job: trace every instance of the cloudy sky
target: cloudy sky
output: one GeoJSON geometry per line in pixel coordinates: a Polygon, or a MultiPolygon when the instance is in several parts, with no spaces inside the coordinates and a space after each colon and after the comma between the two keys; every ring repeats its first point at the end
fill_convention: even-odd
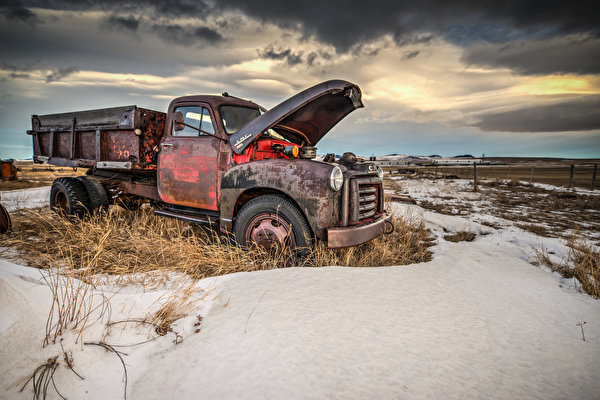
{"type": "Polygon", "coordinates": [[[589,1],[538,1],[474,1],[330,0],[326,1],[238,0],[0,0],[0,157],[30,157],[30,115],[132,104],[164,111],[172,98],[189,94],[217,94],[224,91],[253,100],[269,108],[301,90],[328,79],[346,79],[361,86],[365,108],[353,112],[319,143],[319,153],[352,151],[364,156],[394,153],[456,155],[590,157],[600,157],[600,3],[589,1]]]}

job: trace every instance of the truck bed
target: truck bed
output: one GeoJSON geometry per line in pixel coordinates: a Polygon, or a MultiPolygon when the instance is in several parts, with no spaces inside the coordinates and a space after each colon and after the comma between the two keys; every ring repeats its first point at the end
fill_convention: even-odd
{"type": "Polygon", "coordinates": [[[159,112],[131,105],[126,106],[56,114],[32,115],[32,129],[26,133],[33,135],[34,162],[47,162],[54,165],[77,167],[89,167],[122,170],[151,170],[156,168],[156,159],[157,151],[164,129],[166,114],[159,112]]]}

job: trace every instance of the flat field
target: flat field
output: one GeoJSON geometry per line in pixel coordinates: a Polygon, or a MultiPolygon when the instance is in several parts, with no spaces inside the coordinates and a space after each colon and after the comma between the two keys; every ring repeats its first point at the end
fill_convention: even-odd
{"type": "MultiPolygon", "coordinates": [[[[556,186],[569,187],[571,170],[573,164],[573,187],[591,190],[594,171],[594,165],[600,164],[600,160],[596,159],[588,160],[551,160],[499,159],[493,160],[494,164],[477,166],[477,178],[490,179],[514,180],[523,182],[548,184],[556,186]]],[[[440,166],[436,167],[428,166],[408,166],[406,167],[390,167],[384,169],[402,174],[407,171],[428,176],[451,177],[466,179],[473,179],[474,166],[440,166]]],[[[596,176],[595,187],[596,191],[600,186],[600,176],[596,176]]]]}
{"type": "Polygon", "coordinates": [[[17,178],[13,180],[0,180],[0,191],[22,189],[46,186],[50,186],[55,179],[66,176],[76,176],[84,174],[87,169],[75,169],[68,167],[59,167],[46,164],[34,164],[33,161],[15,161],[15,165],[18,169],[17,174],[17,178]]]}

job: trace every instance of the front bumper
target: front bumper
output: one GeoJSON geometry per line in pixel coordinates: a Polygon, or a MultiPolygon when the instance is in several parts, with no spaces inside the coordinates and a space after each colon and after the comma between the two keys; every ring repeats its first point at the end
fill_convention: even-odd
{"type": "Polygon", "coordinates": [[[327,228],[328,248],[337,248],[350,247],[364,243],[377,237],[384,233],[393,231],[392,216],[390,212],[384,211],[383,216],[374,222],[362,225],[333,228],[327,228]]]}

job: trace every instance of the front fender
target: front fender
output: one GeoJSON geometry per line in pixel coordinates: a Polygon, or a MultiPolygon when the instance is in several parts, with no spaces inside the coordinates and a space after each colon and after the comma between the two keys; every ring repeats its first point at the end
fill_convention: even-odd
{"type": "Polygon", "coordinates": [[[220,222],[222,230],[231,232],[235,216],[236,205],[244,193],[253,193],[253,197],[260,194],[261,190],[267,193],[280,192],[292,199],[303,213],[309,225],[317,237],[326,239],[326,229],[335,226],[339,226],[340,220],[340,210],[341,192],[335,192],[330,188],[329,179],[333,165],[317,161],[298,159],[268,159],[238,165],[226,171],[221,182],[220,222]]]}

